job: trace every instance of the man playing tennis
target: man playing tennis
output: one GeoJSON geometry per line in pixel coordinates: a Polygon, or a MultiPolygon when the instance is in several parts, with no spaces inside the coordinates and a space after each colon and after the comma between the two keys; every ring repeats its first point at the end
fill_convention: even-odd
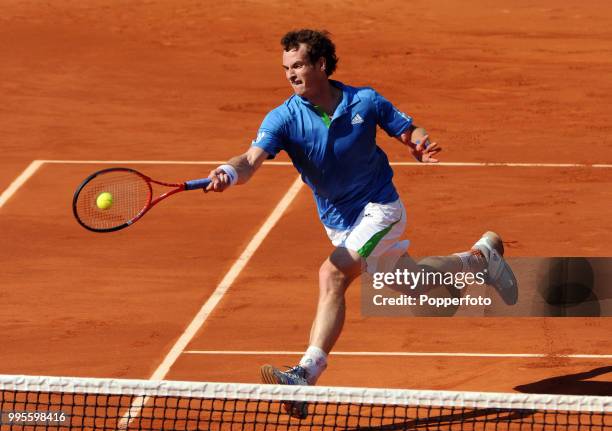
{"type": "MultiPolygon", "coordinates": [[[[407,241],[399,241],[406,227],[406,213],[392,181],[393,174],[387,156],[375,142],[377,126],[401,142],[419,162],[436,163],[435,157],[442,149],[435,143],[431,143],[423,130],[414,126],[412,118],[402,113],[373,89],[365,87],[357,88],[329,79],[336,67],[335,47],[327,33],[305,29],[288,33],[280,40],[283,47],[283,68],[294,93],[284,103],[267,114],[249,150],[210,172],[211,182],[206,191],[222,192],[232,185],[246,183],[266,159],[274,157],[281,150],[286,151],[305,182],[313,191],[320,218],[335,249],[319,268],[319,300],[310,335],[309,347],[297,366],[285,371],[266,365],[262,367],[262,376],[265,383],[306,385],[315,383],[327,365],[327,356],[341,333],[345,316],[345,291],[349,284],[365,270],[372,273],[382,258],[406,258],[407,241]]],[[[488,231],[469,251],[437,259],[432,264],[438,271],[467,272],[488,271],[488,283],[494,286],[507,301],[516,301],[516,281],[509,267],[503,259],[503,247],[500,236],[488,231]]],[[[291,416],[303,418],[308,414],[305,402],[284,403],[291,416]]],[[[409,260],[416,269],[417,264],[409,260]]]]}

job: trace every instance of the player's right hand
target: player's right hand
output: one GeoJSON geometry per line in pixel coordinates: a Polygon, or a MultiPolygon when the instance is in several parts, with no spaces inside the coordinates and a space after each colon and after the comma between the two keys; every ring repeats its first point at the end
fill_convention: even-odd
{"type": "Polygon", "coordinates": [[[203,190],[204,193],[213,192],[222,192],[226,189],[231,185],[231,180],[228,174],[224,170],[219,168],[214,168],[207,177],[211,179],[211,183],[203,190]]]}

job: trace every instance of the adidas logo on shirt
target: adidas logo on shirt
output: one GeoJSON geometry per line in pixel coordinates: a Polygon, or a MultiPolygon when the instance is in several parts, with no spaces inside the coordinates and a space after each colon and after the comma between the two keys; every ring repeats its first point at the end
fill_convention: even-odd
{"type": "Polygon", "coordinates": [[[363,118],[358,114],[357,114],[352,118],[351,123],[353,125],[360,124],[364,122],[363,118]]]}

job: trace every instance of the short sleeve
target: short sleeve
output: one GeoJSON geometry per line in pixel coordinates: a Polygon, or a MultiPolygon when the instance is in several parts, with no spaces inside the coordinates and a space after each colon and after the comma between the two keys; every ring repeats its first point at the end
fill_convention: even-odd
{"type": "Polygon", "coordinates": [[[376,106],[377,116],[377,123],[388,135],[393,137],[401,135],[403,132],[411,126],[413,121],[411,117],[400,111],[394,106],[388,100],[378,93],[374,91],[374,101],[376,106]]]}
{"type": "Polygon", "coordinates": [[[252,145],[262,149],[272,156],[269,158],[274,158],[284,147],[285,135],[284,122],[284,118],[277,108],[266,115],[258,131],[256,138],[252,141],[252,145]]]}

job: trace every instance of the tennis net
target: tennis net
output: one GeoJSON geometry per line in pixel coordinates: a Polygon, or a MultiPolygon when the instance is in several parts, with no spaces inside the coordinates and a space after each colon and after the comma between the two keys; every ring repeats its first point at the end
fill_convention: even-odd
{"type": "Polygon", "coordinates": [[[285,386],[250,384],[212,383],[27,376],[0,376],[0,390],[1,430],[77,429],[82,430],[383,430],[612,430],[612,397],[543,395],[507,393],[490,393],[327,387],[285,386]],[[284,402],[308,402],[308,418],[300,420],[290,417],[282,406],[284,402]]]}

